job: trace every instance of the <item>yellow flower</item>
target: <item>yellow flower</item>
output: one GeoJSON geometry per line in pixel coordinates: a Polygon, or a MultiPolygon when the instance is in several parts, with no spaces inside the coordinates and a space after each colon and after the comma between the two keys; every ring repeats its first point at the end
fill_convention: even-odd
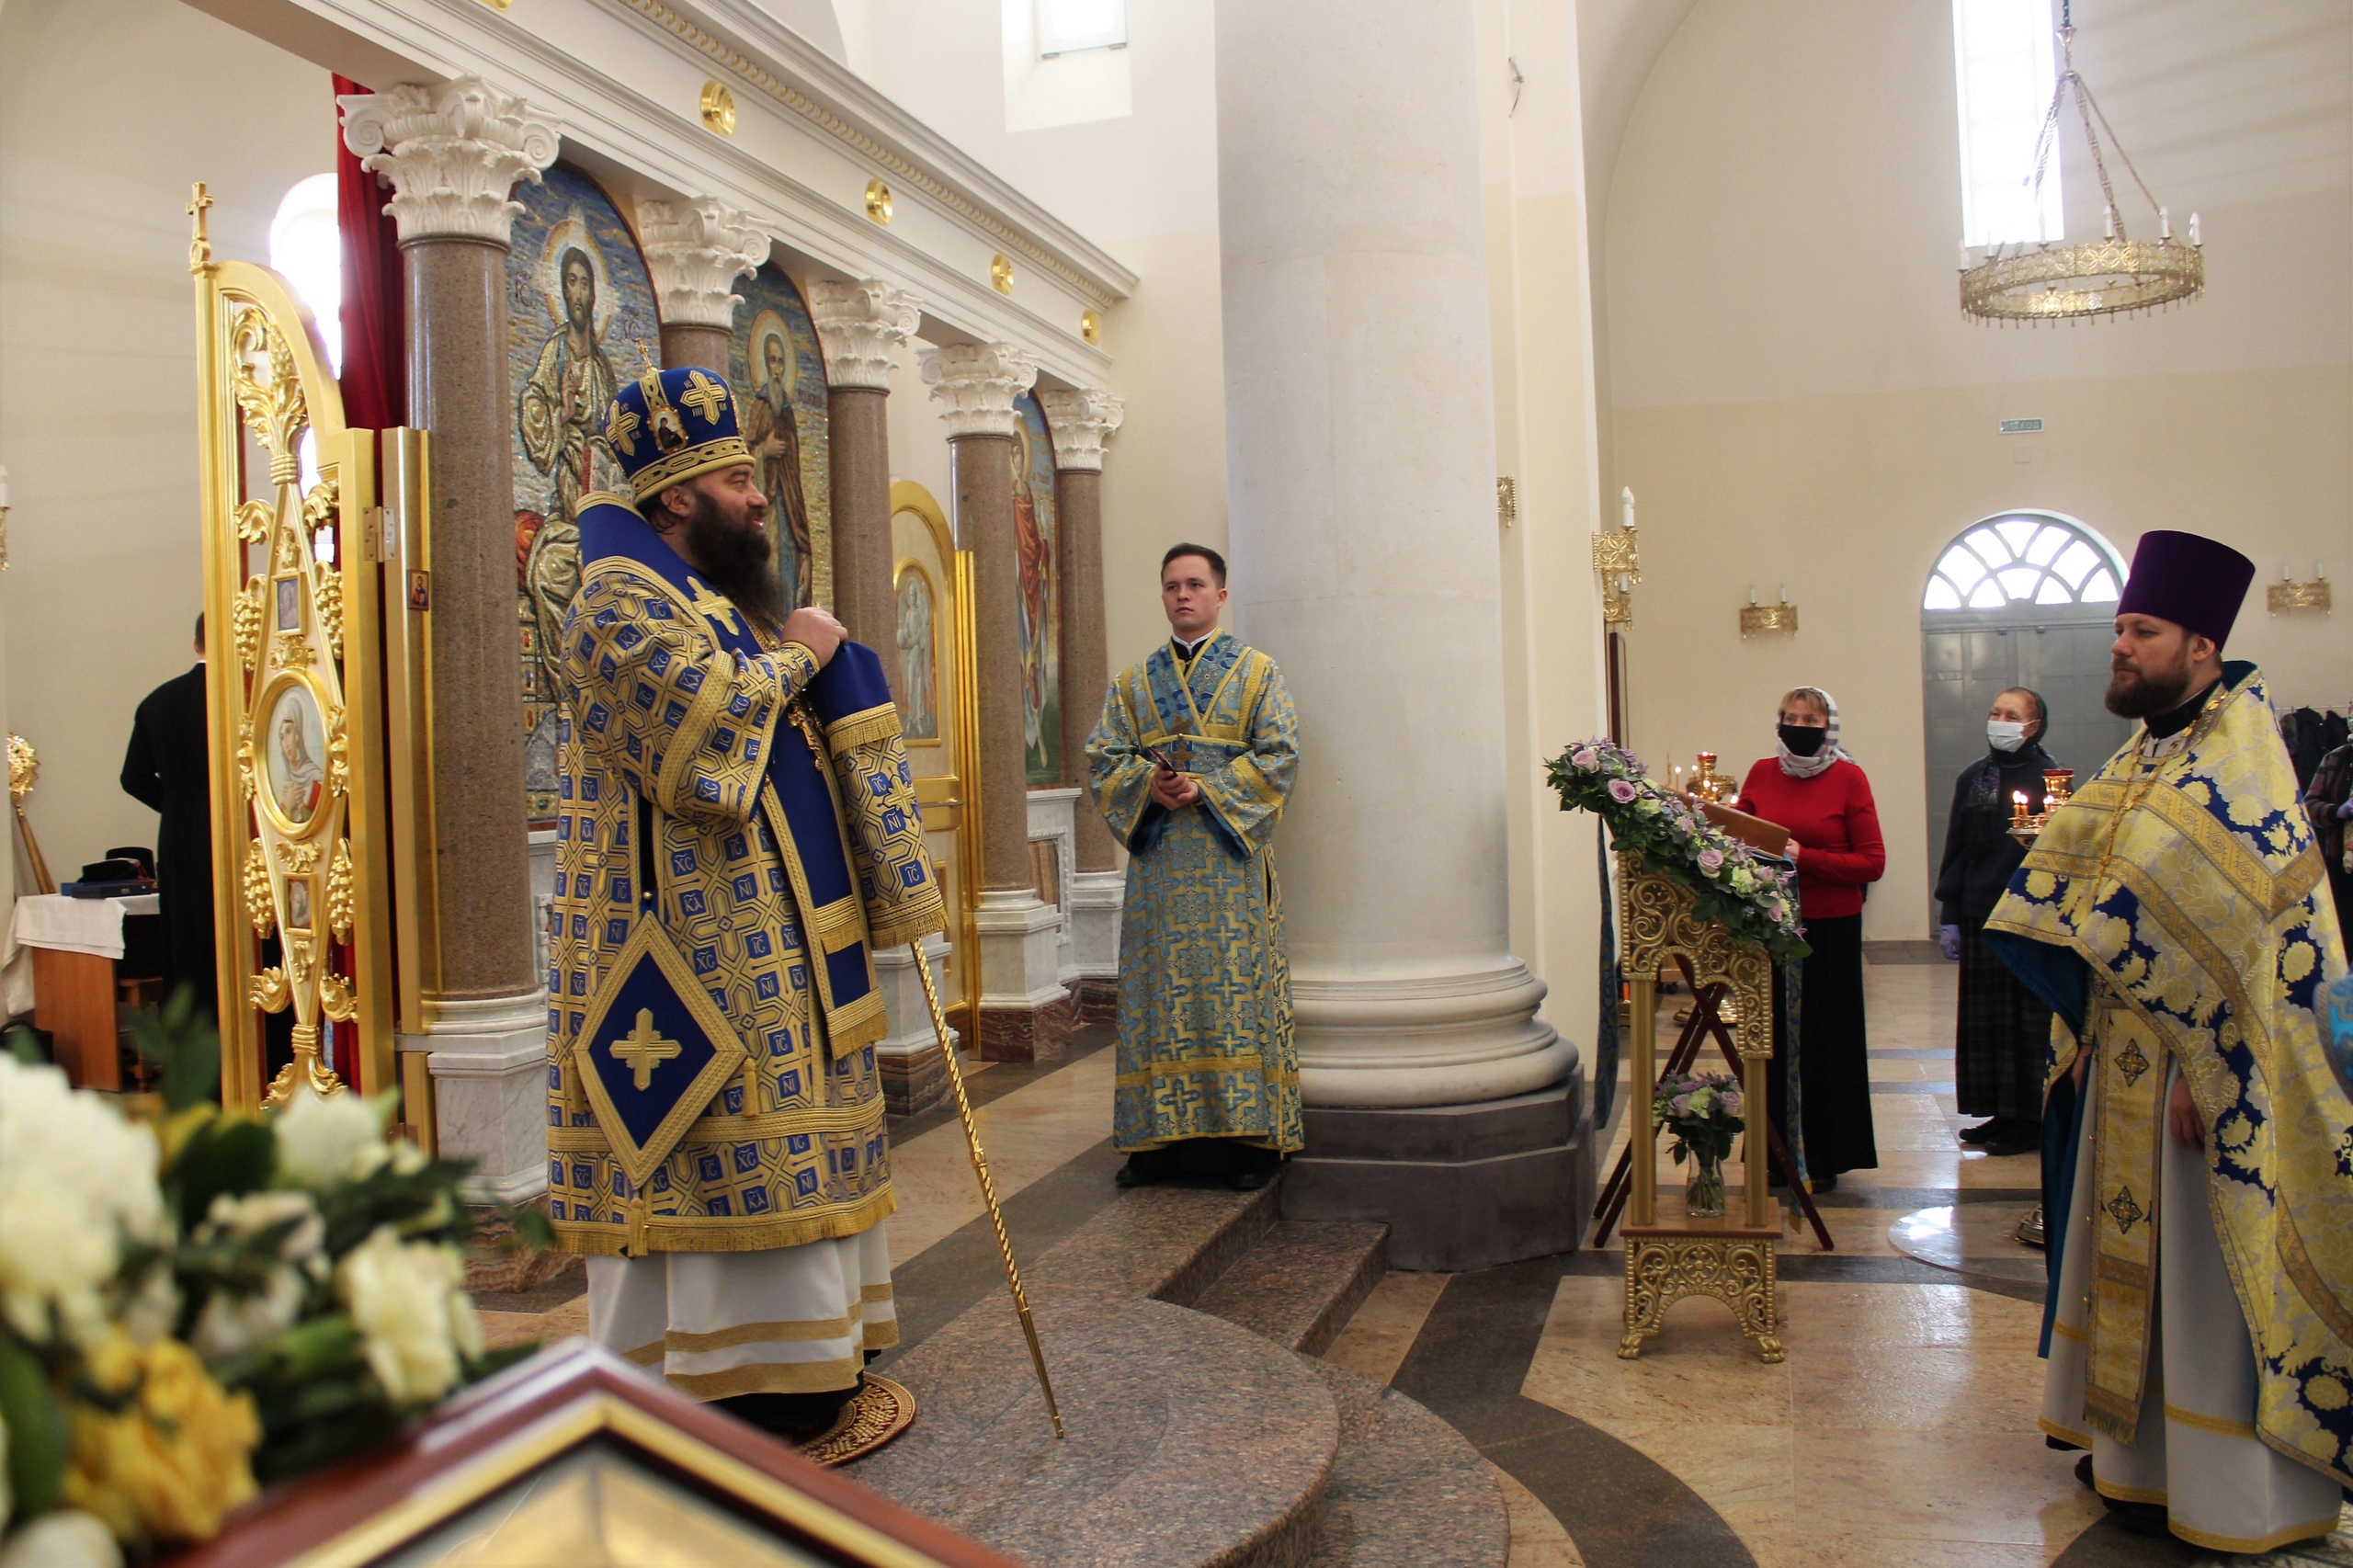
{"type": "Polygon", "coordinates": [[[216,1534],[226,1513],[256,1494],[249,1460],[263,1433],[250,1395],[224,1392],[185,1343],[165,1338],[142,1349],[117,1336],[103,1343],[87,1362],[87,1373],[101,1390],[131,1403],[118,1414],[78,1401],[71,1406],[73,1459],[64,1483],[65,1502],[101,1518],[120,1540],[190,1540],[216,1534]]]}

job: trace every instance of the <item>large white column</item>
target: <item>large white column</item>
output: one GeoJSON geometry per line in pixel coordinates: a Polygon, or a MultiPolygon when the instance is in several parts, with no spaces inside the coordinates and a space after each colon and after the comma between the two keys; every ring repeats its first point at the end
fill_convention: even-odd
{"type": "Polygon", "coordinates": [[[1217,16],[1223,319],[1234,619],[1241,635],[1276,657],[1302,715],[1302,765],[1279,847],[1306,1099],[1313,1105],[1415,1107],[1493,1100],[1559,1083],[1575,1054],[1537,1014],[1545,989],[1508,949],[1499,574],[1495,520],[1495,443],[1470,0],[1310,0],[1276,6],[1222,0],[1217,16]]]}
{"type": "Polygon", "coordinates": [[[733,312],[742,298],[733,292],[734,280],[755,271],[768,259],[772,241],[749,211],[730,209],[713,199],[673,202],[640,199],[635,205],[642,248],[658,303],[665,369],[697,366],[716,370],[723,381],[728,374],[733,312]]]}

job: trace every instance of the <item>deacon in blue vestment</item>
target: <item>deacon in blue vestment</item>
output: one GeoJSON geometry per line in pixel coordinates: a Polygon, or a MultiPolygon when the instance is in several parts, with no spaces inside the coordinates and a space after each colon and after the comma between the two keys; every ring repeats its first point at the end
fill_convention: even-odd
{"type": "Polygon", "coordinates": [[[1227,596],[1223,558],[1205,546],[1178,544],[1164,557],[1161,586],[1173,638],[1113,682],[1086,748],[1095,799],[1112,831],[1131,850],[1120,937],[1114,1137],[1130,1158],[1117,1179],[1131,1187],[1180,1173],[1221,1175],[1238,1189],[1264,1187],[1281,1158],[1303,1143],[1293,1015],[1271,840],[1297,769],[1297,720],[1275,662],[1217,627],[1227,596]]]}
{"type": "Polygon", "coordinates": [[[587,1255],[590,1337],[691,1393],[792,1437],[824,1430],[859,1387],[865,1356],[897,1342],[884,1221],[893,1207],[873,1044],[885,1027],[870,954],[945,927],[944,901],[924,847],[897,720],[878,661],[820,608],[785,609],[759,493],[727,387],[707,371],[648,371],[612,399],[605,428],[635,497],[589,493],[579,506],[584,578],[563,628],[556,895],[552,905],[549,1076],[550,1212],[563,1246],[587,1255]]]}

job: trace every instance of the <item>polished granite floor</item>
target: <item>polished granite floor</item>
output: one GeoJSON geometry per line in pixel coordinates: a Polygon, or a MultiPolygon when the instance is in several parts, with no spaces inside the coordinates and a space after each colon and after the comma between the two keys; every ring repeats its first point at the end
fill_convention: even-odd
{"type": "MultiPolygon", "coordinates": [[[[1401,1389],[1458,1426],[1495,1469],[1512,1511],[1512,1568],[2040,1568],[2205,1563],[2211,1554],[2120,1533],[2036,1430],[2040,1257],[2010,1235],[2037,1196],[2034,1157],[1989,1158],[1961,1144],[1951,1082],[1952,965],[1876,964],[1866,971],[1879,1168],[1850,1174],[1820,1203],[1836,1251],[1793,1237],[1782,1252],[1785,1363],[1763,1366],[1716,1302],[1681,1302],[1638,1361],[1618,1359],[1623,1256],[1614,1246],[1463,1275],[1390,1274],[1326,1353],[1332,1360],[1401,1389]]],[[[972,1074],[977,1117],[1017,1250],[1035,1257],[1111,1199],[1108,1030],[1084,1030],[1069,1060],[1039,1067],[991,1065],[972,1074]]],[[[938,1110],[893,1127],[895,1278],[907,1342],[917,1343],[993,1288],[997,1266],[955,1119],[938,1110]]],[[[582,1332],[585,1314],[576,1270],[522,1299],[481,1299],[492,1342],[582,1332]]],[[[2353,1539],[2333,1548],[2278,1562],[2353,1564],[2353,1539]]],[[[1679,1202],[1679,1173],[1662,1160],[1663,1211],[1679,1202]]],[[[1661,1000],[1661,1034],[1672,1033],[1673,996],[1661,1000]]],[[[1625,1138],[1621,1108],[1609,1158],[1625,1138]]]]}

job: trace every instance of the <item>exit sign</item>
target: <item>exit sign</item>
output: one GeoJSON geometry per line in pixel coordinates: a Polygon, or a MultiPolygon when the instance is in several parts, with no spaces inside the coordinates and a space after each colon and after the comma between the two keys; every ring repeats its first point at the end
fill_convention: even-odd
{"type": "Polygon", "coordinates": [[[2040,433],[2045,429],[2045,421],[2040,417],[2003,419],[1999,421],[1999,432],[2006,435],[2040,433]]]}

